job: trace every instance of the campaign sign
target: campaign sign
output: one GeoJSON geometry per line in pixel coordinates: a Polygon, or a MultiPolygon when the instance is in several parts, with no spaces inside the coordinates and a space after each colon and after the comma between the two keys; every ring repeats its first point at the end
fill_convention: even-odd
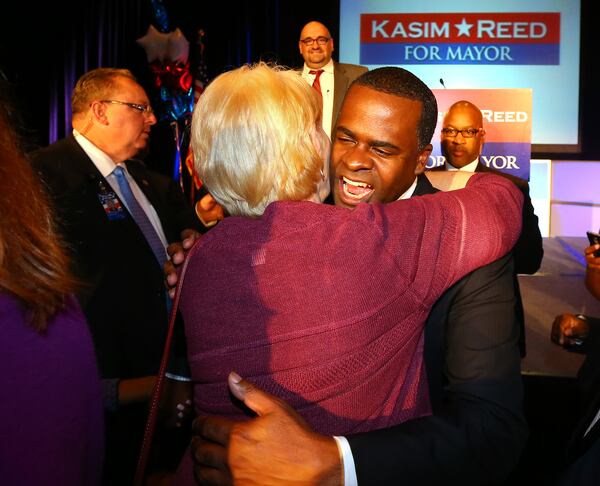
{"type": "Polygon", "coordinates": [[[441,152],[440,142],[443,125],[443,119],[449,107],[457,101],[466,100],[480,108],[483,116],[483,128],[486,132],[480,162],[491,168],[495,169],[529,180],[531,152],[531,133],[532,89],[439,89],[433,91],[436,97],[438,105],[438,121],[432,141],[433,151],[427,166],[431,168],[443,164],[445,159],[441,152]]]}
{"type": "Polygon", "coordinates": [[[455,64],[560,65],[560,12],[482,12],[477,13],[364,13],[360,15],[360,63],[374,65],[444,64],[455,64]]]}

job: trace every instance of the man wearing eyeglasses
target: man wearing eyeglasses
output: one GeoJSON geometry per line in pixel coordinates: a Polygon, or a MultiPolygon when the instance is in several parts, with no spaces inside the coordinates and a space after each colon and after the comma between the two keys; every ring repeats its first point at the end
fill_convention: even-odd
{"type": "Polygon", "coordinates": [[[345,94],[353,80],[369,69],[359,65],[337,63],[332,60],[332,54],[334,50],[334,41],[327,27],[318,21],[311,21],[304,26],[300,34],[299,44],[299,50],[304,60],[304,64],[301,76],[321,94],[323,103],[323,112],[322,125],[324,130],[330,138],[345,94]]]}
{"type": "Polygon", "coordinates": [[[169,302],[163,280],[162,266],[166,257],[165,247],[170,242],[180,240],[183,229],[195,227],[196,221],[177,184],[169,178],[148,169],[136,157],[148,149],[151,128],[157,121],[145,92],[128,69],[97,68],[83,75],[77,82],[72,95],[72,135],[32,154],[32,162],[44,181],[55,204],[63,235],[71,254],[73,271],[82,284],[77,295],[91,329],[104,390],[106,437],[105,485],[131,484],[143,433],[148,404],[161,358],[166,335],[169,302]]]}
{"type": "Polygon", "coordinates": [[[538,218],[535,214],[529,193],[529,186],[526,180],[488,167],[479,160],[485,140],[486,133],[483,127],[483,117],[479,108],[469,101],[461,100],[451,105],[444,118],[441,133],[441,151],[445,158],[445,164],[430,170],[460,170],[474,172],[493,172],[511,180],[524,193],[523,218],[523,223],[521,235],[513,250],[515,261],[515,291],[517,299],[516,309],[521,329],[521,355],[525,357],[524,313],[517,274],[534,274],[540,267],[543,256],[543,250],[542,239],[538,223],[538,218]]]}

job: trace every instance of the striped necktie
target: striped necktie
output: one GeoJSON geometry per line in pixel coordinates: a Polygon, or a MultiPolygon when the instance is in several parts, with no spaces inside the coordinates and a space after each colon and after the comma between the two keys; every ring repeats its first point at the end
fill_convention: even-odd
{"type": "Polygon", "coordinates": [[[150,220],[145,212],[135,197],[127,180],[124,170],[121,166],[117,166],[113,171],[118,183],[123,198],[128,210],[146,239],[154,254],[161,268],[167,260],[165,248],[150,220]]]}

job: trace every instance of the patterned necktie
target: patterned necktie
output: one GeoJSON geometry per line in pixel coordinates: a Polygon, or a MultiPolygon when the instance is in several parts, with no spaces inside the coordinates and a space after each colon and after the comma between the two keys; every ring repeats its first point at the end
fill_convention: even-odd
{"type": "Polygon", "coordinates": [[[147,215],[140,205],[132,192],[122,167],[118,166],[112,171],[116,178],[125,203],[131,215],[144,235],[154,254],[161,268],[164,264],[166,260],[166,252],[162,242],[147,215]]]}
{"type": "Polygon", "coordinates": [[[315,78],[312,85],[312,86],[319,94],[322,98],[322,95],[320,81],[320,76],[325,71],[321,69],[319,70],[310,70],[308,74],[315,75],[315,78]]]}

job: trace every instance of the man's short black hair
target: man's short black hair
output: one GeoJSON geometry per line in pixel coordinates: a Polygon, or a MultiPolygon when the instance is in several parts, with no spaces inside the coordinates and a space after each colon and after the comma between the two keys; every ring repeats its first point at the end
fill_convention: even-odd
{"type": "Polygon", "coordinates": [[[351,85],[358,85],[367,87],[377,91],[421,102],[422,106],[421,118],[417,130],[419,149],[420,150],[430,143],[437,123],[438,113],[437,102],[433,93],[421,79],[405,69],[397,67],[381,67],[364,73],[355,80],[351,85]]]}

